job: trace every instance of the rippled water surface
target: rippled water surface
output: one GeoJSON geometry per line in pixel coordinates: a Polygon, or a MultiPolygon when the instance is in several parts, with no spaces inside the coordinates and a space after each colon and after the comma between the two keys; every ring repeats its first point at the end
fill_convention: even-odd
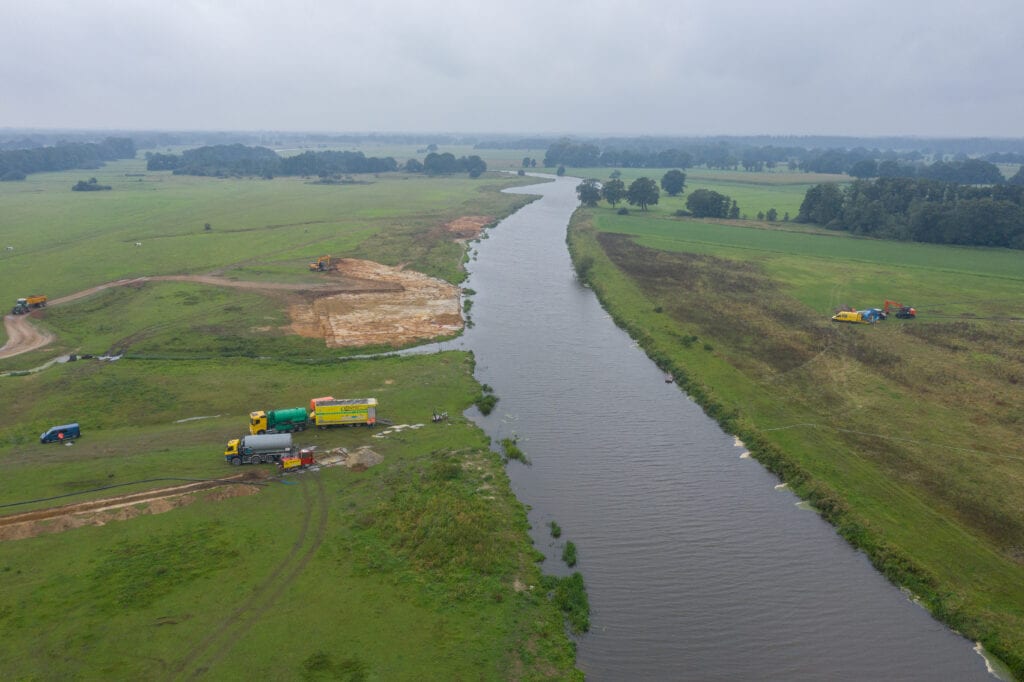
{"type": "Polygon", "coordinates": [[[971,643],[940,625],[874,571],[867,560],[844,543],[815,513],[798,508],[796,499],[743,450],[652,364],[574,277],[565,243],[566,224],[577,203],[574,190],[578,180],[562,178],[527,190],[544,196],[501,223],[477,246],[468,286],[474,288],[473,327],[456,345],[475,351],[478,381],[492,385],[500,399],[494,414],[475,417],[494,439],[515,435],[533,466],[512,463],[509,470],[517,496],[530,507],[536,545],[547,553],[546,572],[566,573],[559,542],[574,541],[592,605],[591,632],[579,639],[578,662],[590,680],[993,680],[971,643]],[[555,519],[564,530],[560,541],[551,539],[546,525],[555,519]]]}

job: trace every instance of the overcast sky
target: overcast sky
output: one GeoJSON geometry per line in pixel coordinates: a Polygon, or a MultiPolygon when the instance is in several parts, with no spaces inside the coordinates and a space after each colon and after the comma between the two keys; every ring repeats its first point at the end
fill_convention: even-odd
{"type": "Polygon", "coordinates": [[[612,134],[819,134],[1024,137],[1024,0],[681,0],[658,2],[646,0],[473,0],[0,0],[0,127],[197,130],[398,131],[612,134]]]}

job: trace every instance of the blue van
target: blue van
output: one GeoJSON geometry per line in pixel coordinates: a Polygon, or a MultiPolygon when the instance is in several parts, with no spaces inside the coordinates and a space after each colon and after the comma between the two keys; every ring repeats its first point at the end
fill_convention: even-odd
{"type": "Polygon", "coordinates": [[[78,422],[69,424],[52,427],[40,435],[40,443],[46,443],[61,442],[74,439],[80,437],[80,428],[78,422]]]}

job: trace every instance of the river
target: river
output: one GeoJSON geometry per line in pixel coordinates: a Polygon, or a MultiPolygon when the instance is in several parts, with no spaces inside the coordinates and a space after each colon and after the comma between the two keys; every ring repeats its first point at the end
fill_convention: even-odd
{"type": "Polygon", "coordinates": [[[561,545],[568,539],[576,544],[591,603],[591,632],[578,638],[578,664],[591,680],[994,680],[972,643],[942,626],[874,570],[864,555],[852,549],[820,518],[769,474],[675,385],[664,383],[664,376],[601,307],[593,293],[576,281],[565,243],[567,221],[577,204],[574,178],[559,178],[555,182],[514,190],[543,196],[490,230],[488,238],[475,245],[468,286],[476,291],[471,314],[474,325],[459,341],[444,345],[471,349],[477,357],[477,380],[492,386],[501,400],[490,416],[469,412],[494,440],[515,435],[532,465],[509,464],[514,493],[529,507],[534,542],[547,555],[544,571],[564,575],[570,571],[561,561],[561,545]],[[551,538],[547,524],[554,519],[564,531],[559,541],[551,538]]]}

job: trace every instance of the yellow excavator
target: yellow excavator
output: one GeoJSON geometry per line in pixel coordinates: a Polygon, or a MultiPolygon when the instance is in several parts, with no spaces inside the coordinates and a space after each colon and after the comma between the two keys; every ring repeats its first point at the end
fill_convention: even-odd
{"type": "Polygon", "coordinates": [[[334,259],[329,254],[318,258],[316,261],[309,264],[309,270],[315,272],[326,272],[332,270],[336,270],[338,266],[338,259],[334,259]]]}

